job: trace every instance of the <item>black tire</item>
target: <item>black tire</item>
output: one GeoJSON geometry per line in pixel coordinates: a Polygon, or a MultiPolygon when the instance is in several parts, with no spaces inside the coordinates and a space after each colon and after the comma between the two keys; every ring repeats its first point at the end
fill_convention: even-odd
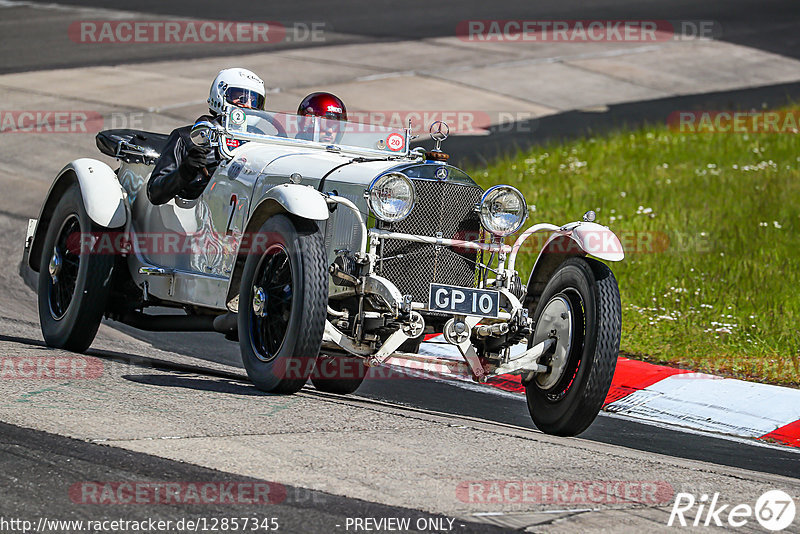
{"type": "Polygon", "coordinates": [[[368,370],[362,358],[355,357],[342,354],[319,354],[314,370],[311,375],[311,380],[316,389],[323,392],[337,394],[350,394],[356,391],[362,383],[368,370]]]}
{"type": "Polygon", "coordinates": [[[327,312],[328,293],[327,282],[327,263],[323,235],[316,223],[292,218],[286,215],[275,215],[264,223],[254,241],[264,238],[266,244],[250,251],[245,263],[240,290],[238,321],[241,353],[244,366],[250,379],[259,390],[275,393],[294,393],[302,388],[312,371],[321,346],[327,312]],[[263,316],[254,310],[255,287],[262,288],[263,316]]]}
{"type": "MultiPolygon", "coordinates": [[[[529,340],[529,347],[533,346],[538,324],[545,308],[552,302],[555,310],[560,305],[565,305],[572,325],[570,346],[564,345],[559,374],[537,375],[525,384],[528,407],[535,425],[545,433],[562,436],[575,436],[584,431],[594,420],[601,409],[611,384],[619,351],[621,324],[621,305],[617,282],[611,270],[604,264],[596,260],[573,257],[561,264],[546,285],[534,313],[535,329],[529,340]]],[[[538,342],[547,336],[540,332],[538,342]]],[[[543,322],[541,328],[548,329],[543,322]]],[[[551,362],[555,369],[557,363],[551,362]]]]}
{"type": "Polygon", "coordinates": [[[74,184],[65,191],[54,209],[45,236],[39,268],[38,287],[38,303],[40,323],[46,346],[78,352],[85,352],[94,340],[107,305],[115,256],[108,254],[100,254],[86,249],[89,243],[80,239],[83,234],[103,232],[102,228],[93,223],[86,212],[78,185],[74,184]],[[53,264],[55,277],[51,275],[51,263],[56,256],[61,260],[53,264]]]}

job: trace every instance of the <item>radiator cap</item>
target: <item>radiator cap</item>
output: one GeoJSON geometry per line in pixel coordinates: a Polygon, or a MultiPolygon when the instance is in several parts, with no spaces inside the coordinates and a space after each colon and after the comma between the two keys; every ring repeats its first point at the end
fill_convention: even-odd
{"type": "Polygon", "coordinates": [[[431,151],[426,151],[425,154],[426,160],[431,161],[438,161],[445,162],[449,159],[450,155],[440,151],[435,150],[431,151]]]}

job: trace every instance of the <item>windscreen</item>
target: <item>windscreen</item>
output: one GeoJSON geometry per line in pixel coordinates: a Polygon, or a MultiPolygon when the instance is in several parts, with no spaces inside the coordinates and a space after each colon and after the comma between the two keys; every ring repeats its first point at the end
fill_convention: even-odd
{"type": "Polygon", "coordinates": [[[402,129],[310,116],[301,116],[285,113],[235,108],[226,117],[225,128],[233,137],[250,140],[268,140],[283,139],[314,143],[326,146],[334,145],[344,150],[348,148],[398,155],[408,154],[408,140],[406,131],[402,129]]]}

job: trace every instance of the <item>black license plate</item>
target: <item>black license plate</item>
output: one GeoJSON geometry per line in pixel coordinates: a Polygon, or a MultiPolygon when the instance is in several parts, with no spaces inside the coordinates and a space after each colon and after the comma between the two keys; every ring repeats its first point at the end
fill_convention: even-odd
{"type": "Polygon", "coordinates": [[[497,317],[499,312],[499,292],[494,290],[487,290],[435,284],[430,284],[428,309],[432,311],[445,312],[451,314],[480,316],[487,317],[497,317]]]}

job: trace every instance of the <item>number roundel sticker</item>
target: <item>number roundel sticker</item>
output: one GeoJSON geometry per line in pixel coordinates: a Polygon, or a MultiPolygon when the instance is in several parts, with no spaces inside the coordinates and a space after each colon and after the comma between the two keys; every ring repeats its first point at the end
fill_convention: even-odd
{"type": "Polygon", "coordinates": [[[241,125],[245,123],[246,117],[245,113],[239,108],[233,108],[230,113],[230,120],[232,124],[237,125],[241,125]]]}
{"type": "Polygon", "coordinates": [[[392,133],[387,137],[386,142],[387,148],[392,151],[399,151],[403,149],[405,145],[405,140],[403,136],[397,133],[392,133]]]}

